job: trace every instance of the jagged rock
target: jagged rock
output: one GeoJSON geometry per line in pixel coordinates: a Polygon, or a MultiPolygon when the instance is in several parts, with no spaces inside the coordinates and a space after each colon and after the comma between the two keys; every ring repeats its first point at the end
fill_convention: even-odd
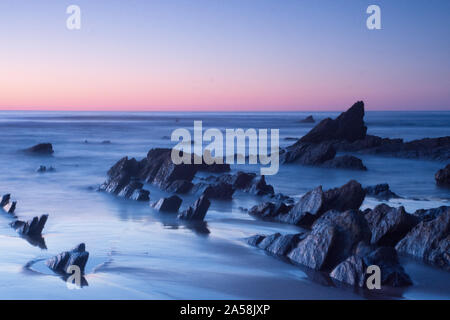
{"type": "Polygon", "coordinates": [[[155,209],[162,212],[178,212],[182,202],[182,199],[175,195],[172,196],[167,198],[161,198],[154,206],[155,209]]]}
{"type": "Polygon", "coordinates": [[[368,276],[367,272],[367,268],[372,265],[375,265],[379,267],[381,272],[381,285],[386,285],[392,287],[400,287],[412,285],[412,282],[410,278],[398,261],[397,253],[392,247],[380,247],[362,256],[360,255],[353,255],[342,262],[330,273],[330,277],[353,286],[365,287],[368,276]]]}
{"type": "Polygon", "coordinates": [[[314,223],[310,234],[303,240],[298,243],[297,247],[290,252],[288,256],[293,262],[304,265],[315,270],[330,270],[351,255],[353,251],[357,246],[360,241],[368,241],[370,238],[370,230],[363,216],[358,212],[354,210],[350,210],[345,212],[329,211],[314,223]]]}
{"type": "Polygon", "coordinates": [[[320,270],[324,267],[328,255],[332,248],[333,243],[337,235],[335,228],[328,225],[320,225],[313,229],[313,230],[304,240],[299,242],[297,246],[286,256],[295,263],[303,265],[315,270],[320,270]]]}
{"type": "Polygon", "coordinates": [[[448,164],[445,168],[438,170],[435,175],[435,178],[437,185],[444,186],[450,186],[450,164],[448,164]]]}
{"type": "Polygon", "coordinates": [[[255,206],[251,208],[248,212],[249,214],[257,216],[261,218],[273,218],[278,216],[282,214],[286,214],[292,207],[293,206],[289,206],[284,203],[280,201],[279,201],[275,203],[271,202],[265,202],[255,206]]]}
{"type": "Polygon", "coordinates": [[[16,208],[17,202],[15,201],[11,201],[11,197],[10,194],[6,194],[5,196],[4,194],[0,202],[0,207],[6,212],[12,214],[14,214],[16,208]]]}
{"type": "Polygon", "coordinates": [[[396,248],[399,253],[410,255],[423,260],[450,271],[450,211],[447,207],[447,210],[442,211],[437,217],[431,220],[426,220],[421,222],[417,225],[401,240],[397,243],[396,248]]]}
{"type": "Polygon", "coordinates": [[[85,251],[85,245],[86,244],[82,243],[70,251],[63,252],[54,257],[47,260],[46,263],[47,266],[56,273],[64,275],[68,274],[67,272],[68,268],[72,265],[78,266],[82,274],[84,274],[86,264],[89,257],[89,252],[85,251]]]}
{"type": "Polygon", "coordinates": [[[322,143],[318,144],[305,142],[299,142],[287,148],[285,153],[281,154],[280,158],[282,163],[290,163],[294,162],[305,165],[320,165],[329,160],[333,159],[336,155],[336,151],[333,146],[329,143],[322,143]]]}
{"type": "Polygon", "coordinates": [[[192,190],[192,189],[194,185],[192,182],[185,180],[174,180],[169,186],[165,188],[165,191],[170,192],[182,194],[185,194],[192,190]]]}
{"type": "Polygon", "coordinates": [[[272,254],[280,256],[284,256],[288,254],[293,248],[295,248],[300,241],[306,238],[307,234],[305,233],[299,233],[297,234],[292,234],[282,235],[278,237],[273,241],[271,243],[265,250],[272,254]]]}
{"type": "Polygon", "coordinates": [[[420,209],[415,211],[414,214],[419,221],[429,221],[434,219],[445,212],[449,210],[450,210],[450,206],[440,206],[442,207],[427,209],[420,209]]]}
{"type": "Polygon", "coordinates": [[[252,246],[256,246],[267,236],[263,235],[255,235],[248,238],[247,239],[247,243],[252,246]]]}
{"type": "Polygon", "coordinates": [[[139,165],[135,158],[129,159],[125,157],[120,160],[112,167],[108,170],[108,179],[105,183],[100,186],[100,190],[115,194],[119,194],[122,190],[126,186],[130,183],[131,179],[137,175],[139,170],[139,165]]]}
{"type": "Polygon", "coordinates": [[[280,233],[276,233],[268,236],[265,236],[257,245],[257,247],[262,248],[260,249],[266,250],[274,241],[280,237],[281,237],[281,235],[280,233]]]}
{"type": "Polygon", "coordinates": [[[28,153],[30,153],[44,155],[54,154],[54,151],[51,143],[41,143],[27,149],[24,150],[28,153]]]}
{"type": "Polygon", "coordinates": [[[305,118],[299,121],[299,123],[315,123],[315,121],[312,115],[310,115],[305,118]]]}
{"type": "Polygon", "coordinates": [[[142,189],[136,189],[132,194],[130,197],[131,200],[146,202],[150,200],[150,193],[148,190],[142,189]]]}
{"type": "Polygon", "coordinates": [[[331,189],[324,192],[320,186],[308,192],[292,207],[288,205],[284,204],[284,206],[267,203],[256,206],[251,209],[248,213],[264,218],[272,218],[278,221],[291,224],[309,226],[324,213],[329,210],[345,211],[352,209],[359,209],[364,199],[365,195],[364,191],[358,182],[351,180],[346,184],[338,188],[331,189]],[[285,209],[289,209],[288,213],[285,209]]]}
{"type": "Polygon", "coordinates": [[[223,182],[219,182],[218,184],[209,185],[204,189],[203,194],[204,195],[208,198],[213,199],[217,199],[228,200],[232,199],[232,196],[235,191],[231,184],[223,182]]]}
{"type": "Polygon", "coordinates": [[[274,193],[274,188],[266,183],[264,174],[259,177],[254,179],[251,186],[249,190],[250,193],[255,194],[260,196],[267,195],[273,195],[274,193]]]}
{"type": "Polygon", "coordinates": [[[364,104],[362,101],[358,101],[350,108],[345,112],[341,113],[337,118],[333,120],[329,118],[323,120],[298,141],[302,142],[319,143],[332,140],[344,140],[352,142],[361,139],[365,139],[367,128],[364,123],[364,104]]]}
{"type": "Polygon", "coordinates": [[[42,231],[48,218],[48,215],[43,215],[39,218],[40,217],[35,217],[31,220],[24,222],[25,221],[16,220],[10,224],[18,233],[24,236],[33,237],[40,237],[42,233],[42,231]]]}
{"type": "Polygon", "coordinates": [[[195,201],[195,203],[186,210],[180,213],[178,216],[179,219],[188,220],[202,221],[206,215],[208,208],[209,210],[210,202],[207,197],[206,197],[202,195],[200,198],[195,201]]]}
{"type": "Polygon", "coordinates": [[[358,158],[354,156],[349,155],[345,155],[343,156],[335,157],[334,159],[328,160],[323,163],[324,168],[325,167],[332,168],[344,169],[357,170],[366,171],[367,169],[364,165],[361,159],[358,158]]]}
{"type": "Polygon", "coordinates": [[[367,197],[368,196],[374,197],[381,200],[388,200],[392,198],[400,198],[400,196],[399,196],[390,190],[389,184],[385,183],[386,184],[378,184],[374,186],[369,186],[365,188],[364,189],[366,193],[367,197]]]}
{"type": "Polygon", "coordinates": [[[381,246],[394,246],[418,223],[418,219],[413,215],[407,213],[403,206],[397,208],[393,208],[385,204],[378,205],[372,210],[365,215],[366,220],[367,220],[372,233],[371,243],[381,246]]]}

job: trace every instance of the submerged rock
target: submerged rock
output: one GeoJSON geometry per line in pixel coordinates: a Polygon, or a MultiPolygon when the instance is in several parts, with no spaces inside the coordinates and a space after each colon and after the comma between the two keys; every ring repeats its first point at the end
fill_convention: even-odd
{"type": "Polygon", "coordinates": [[[31,220],[28,221],[24,221],[16,220],[10,224],[18,233],[24,236],[32,237],[36,238],[41,237],[43,229],[48,218],[48,215],[43,215],[40,217],[35,217],[31,220]]]}
{"type": "Polygon", "coordinates": [[[161,198],[158,202],[154,204],[154,208],[159,211],[164,212],[171,212],[175,213],[178,212],[182,202],[181,198],[175,195],[172,196],[167,198],[161,198]]]}
{"type": "Polygon", "coordinates": [[[315,121],[312,115],[310,115],[305,118],[299,121],[299,123],[315,123],[315,121]]]}
{"type": "Polygon", "coordinates": [[[188,220],[203,221],[205,217],[211,203],[210,202],[206,196],[202,195],[199,199],[196,200],[194,204],[184,211],[179,214],[178,217],[179,219],[188,220]]]}
{"type": "Polygon", "coordinates": [[[51,143],[41,143],[24,150],[28,153],[44,155],[49,155],[54,153],[53,147],[51,143]]]}
{"type": "Polygon", "coordinates": [[[448,208],[445,210],[441,211],[437,217],[431,220],[426,220],[421,222],[417,225],[401,240],[397,243],[396,248],[399,253],[410,255],[450,271],[450,209],[448,208]]]}
{"type": "Polygon", "coordinates": [[[15,201],[11,201],[11,195],[9,194],[5,194],[7,195],[3,195],[1,200],[0,203],[0,208],[1,208],[6,212],[12,214],[14,214],[16,208],[17,202],[15,201]]]}
{"type": "Polygon", "coordinates": [[[442,186],[450,186],[450,164],[448,164],[445,168],[438,170],[435,175],[435,178],[437,185],[442,186]]]}
{"type": "Polygon", "coordinates": [[[35,171],[39,173],[52,172],[56,170],[51,166],[47,168],[47,167],[42,165],[35,171]]]}
{"type": "Polygon", "coordinates": [[[74,265],[79,267],[82,274],[84,274],[85,270],[85,266],[89,257],[89,252],[85,251],[85,244],[81,243],[70,251],[66,251],[61,253],[54,257],[47,260],[46,263],[47,266],[56,273],[64,275],[68,274],[67,270],[70,266],[74,265]]]}
{"type": "Polygon", "coordinates": [[[407,213],[403,206],[397,208],[393,208],[385,204],[378,205],[372,210],[365,214],[365,217],[368,223],[372,233],[371,243],[383,246],[395,246],[419,221],[415,216],[407,213]]]}
{"type": "Polygon", "coordinates": [[[382,200],[388,200],[392,198],[402,198],[390,190],[389,184],[385,183],[386,184],[378,184],[374,186],[369,186],[365,188],[364,189],[366,193],[366,195],[382,200]]]}
{"type": "Polygon", "coordinates": [[[324,168],[325,167],[332,168],[345,169],[356,170],[367,171],[367,169],[364,165],[361,159],[351,155],[345,155],[343,156],[335,157],[334,159],[328,160],[323,163],[324,168]]]}

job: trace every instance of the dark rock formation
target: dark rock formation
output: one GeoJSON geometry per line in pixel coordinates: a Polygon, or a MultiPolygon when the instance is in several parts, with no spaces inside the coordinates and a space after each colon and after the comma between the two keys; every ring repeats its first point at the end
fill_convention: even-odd
{"type": "Polygon", "coordinates": [[[120,160],[112,167],[108,170],[108,178],[106,182],[100,186],[100,190],[115,194],[119,194],[131,181],[131,179],[137,175],[139,171],[139,165],[135,158],[129,159],[125,157],[120,160]]]}
{"type": "Polygon", "coordinates": [[[138,201],[147,202],[150,200],[150,193],[148,190],[142,189],[136,189],[132,194],[130,198],[132,200],[138,201]]]}
{"type": "Polygon", "coordinates": [[[286,163],[290,163],[295,162],[304,165],[322,165],[325,161],[333,159],[336,155],[336,151],[333,146],[329,143],[322,143],[318,144],[312,143],[305,143],[297,143],[290,147],[288,147],[284,153],[280,155],[281,162],[286,163]]]}
{"type": "Polygon", "coordinates": [[[366,196],[370,196],[381,200],[388,200],[392,198],[402,198],[399,196],[391,191],[388,184],[380,184],[373,186],[369,186],[365,188],[364,189],[366,193],[366,196]]]}
{"type": "Polygon", "coordinates": [[[150,196],[149,198],[150,192],[147,190],[143,189],[143,185],[140,181],[133,180],[128,184],[120,191],[118,195],[128,199],[139,201],[150,201],[150,196]]]}
{"type": "Polygon", "coordinates": [[[167,198],[161,198],[154,206],[155,209],[162,212],[174,212],[174,213],[178,212],[182,202],[182,199],[175,195],[172,196],[167,198]]]}
{"type": "MultiPolygon", "coordinates": [[[[223,183],[230,184],[234,190],[240,190],[254,194],[262,196],[267,195],[274,196],[274,190],[272,186],[267,184],[264,176],[258,176],[254,173],[249,173],[240,171],[232,175],[230,174],[225,174],[218,177],[211,176],[203,180],[210,182],[210,184],[215,183],[223,183]]],[[[201,186],[197,186],[198,190],[201,186]]]]}
{"type": "Polygon", "coordinates": [[[265,202],[255,206],[251,208],[248,212],[249,214],[257,216],[257,217],[265,219],[265,218],[269,218],[271,219],[276,217],[287,213],[291,210],[292,206],[286,204],[280,201],[279,201],[275,203],[273,202],[265,202]]]}
{"type": "Polygon", "coordinates": [[[447,164],[445,168],[438,170],[435,175],[435,178],[437,185],[442,186],[450,186],[450,164],[447,164]]]}
{"type": "Polygon", "coordinates": [[[188,220],[202,221],[206,215],[208,208],[209,210],[210,202],[207,197],[203,196],[201,196],[198,200],[194,201],[196,202],[186,210],[180,213],[178,216],[179,219],[188,220]]]}
{"type": "Polygon", "coordinates": [[[43,155],[49,155],[54,153],[54,151],[51,143],[41,143],[27,149],[24,150],[28,153],[43,155]]]}
{"type": "Polygon", "coordinates": [[[450,209],[448,208],[445,210],[441,211],[437,217],[431,220],[426,220],[421,222],[417,225],[401,240],[397,243],[396,248],[399,253],[410,255],[423,260],[450,271],[450,209]]]}
{"type": "Polygon", "coordinates": [[[365,219],[358,211],[353,210],[349,210],[344,212],[329,211],[314,223],[311,232],[303,241],[299,242],[298,246],[290,252],[288,256],[293,262],[304,265],[315,270],[330,270],[349,256],[350,256],[360,241],[368,241],[370,238],[370,230],[365,219]]]}
{"type": "Polygon", "coordinates": [[[315,121],[312,115],[310,115],[305,118],[299,121],[299,123],[315,123],[315,121]]]}
{"type": "Polygon", "coordinates": [[[66,251],[61,253],[54,257],[47,260],[46,263],[47,266],[56,273],[63,275],[67,275],[68,273],[67,271],[70,266],[74,265],[79,267],[82,274],[84,273],[85,266],[89,257],[89,252],[85,251],[85,245],[86,244],[82,243],[70,251],[66,251]]]}
{"type": "Polygon", "coordinates": [[[212,199],[217,199],[228,200],[232,199],[232,196],[235,191],[231,184],[223,182],[220,182],[216,184],[209,185],[204,189],[203,193],[207,198],[212,199]]]}
{"type": "Polygon", "coordinates": [[[12,214],[14,214],[14,210],[15,212],[17,202],[15,201],[11,201],[11,196],[10,194],[6,194],[5,196],[4,194],[0,202],[0,208],[1,208],[6,212],[12,214]]]}
{"type": "Polygon", "coordinates": [[[192,182],[185,180],[174,180],[170,185],[165,188],[165,191],[170,192],[182,194],[185,194],[192,190],[192,189],[194,185],[192,182]]]}
{"type": "Polygon", "coordinates": [[[364,104],[361,100],[353,105],[353,106],[333,120],[329,118],[323,120],[317,125],[307,134],[300,139],[299,142],[322,143],[320,142],[335,140],[345,140],[351,142],[361,139],[365,139],[367,128],[364,123],[364,104]]]}
{"type": "Polygon", "coordinates": [[[419,221],[429,221],[435,219],[435,218],[449,210],[450,210],[450,206],[440,206],[442,207],[427,209],[420,209],[415,211],[414,214],[419,221]]]}
{"type": "Polygon", "coordinates": [[[385,204],[380,204],[364,215],[367,220],[372,233],[371,243],[381,246],[390,246],[394,247],[418,222],[418,219],[413,215],[407,213],[403,206],[397,208],[393,208],[385,204]]]}
{"type": "Polygon", "coordinates": [[[48,215],[43,215],[39,218],[40,217],[35,217],[31,220],[25,222],[25,221],[16,220],[10,224],[18,233],[24,236],[33,237],[37,238],[42,236],[42,231],[48,218],[48,215]]]}
{"type": "Polygon", "coordinates": [[[330,277],[353,286],[362,287],[366,287],[366,282],[369,275],[367,272],[367,268],[372,265],[375,265],[379,267],[381,272],[381,285],[386,285],[392,287],[400,287],[412,285],[412,281],[399,262],[396,251],[390,247],[381,247],[364,255],[353,255],[351,256],[334,268],[330,275],[330,277]]]}
{"type": "Polygon", "coordinates": [[[274,204],[267,203],[251,208],[249,212],[250,214],[264,218],[271,218],[282,222],[299,225],[309,226],[324,213],[329,210],[345,211],[352,209],[359,209],[364,199],[365,195],[364,191],[358,182],[351,180],[346,184],[338,188],[328,190],[324,192],[320,186],[308,192],[292,207],[288,205],[274,204]]]}
{"type": "Polygon", "coordinates": [[[364,165],[361,159],[351,155],[345,155],[337,157],[333,159],[323,162],[323,166],[325,167],[332,168],[344,169],[357,170],[366,171],[367,169],[364,165]]]}

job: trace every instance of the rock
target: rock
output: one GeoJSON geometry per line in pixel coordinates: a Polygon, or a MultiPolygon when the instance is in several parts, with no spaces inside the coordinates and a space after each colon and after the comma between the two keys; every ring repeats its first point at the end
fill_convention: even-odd
{"type": "Polygon", "coordinates": [[[312,115],[310,115],[305,118],[299,121],[299,123],[315,123],[315,121],[312,115]]]}
{"type": "Polygon", "coordinates": [[[264,174],[263,176],[262,174],[261,176],[254,179],[251,186],[249,190],[250,193],[260,196],[269,195],[273,195],[274,193],[274,188],[266,183],[264,174]]]}
{"type": "Polygon", "coordinates": [[[367,220],[372,233],[371,243],[381,246],[390,246],[394,247],[419,221],[415,216],[407,213],[403,206],[397,208],[393,208],[385,204],[378,205],[372,210],[365,215],[366,220],[367,220]]]}
{"type": "Polygon", "coordinates": [[[195,203],[186,210],[180,213],[178,216],[179,219],[188,220],[203,221],[208,209],[209,209],[210,203],[210,202],[207,197],[203,196],[201,196],[195,203]]]}
{"type": "Polygon", "coordinates": [[[335,228],[327,225],[322,225],[315,228],[304,240],[299,242],[297,246],[286,256],[295,263],[300,264],[315,270],[320,270],[324,267],[326,260],[336,236],[336,232],[335,228]]]}
{"type": "Polygon", "coordinates": [[[27,149],[24,150],[28,153],[43,155],[49,155],[54,153],[54,151],[51,143],[41,143],[27,149]]]}
{"type": "Polygon", "coordinates": [[[381,272],[381,285],[386,285],[392,287],[402,287],[412,285],[412,282],[408,274],[404,271],[403,267],[399,264],[396,251],[390,247],[380,247],[365,255],[364,256],[356,255],[351,256],[334,268],[330,275],[330,277],[353,286],[362,287],[366,287],[366,282],[369,275],[367,272],[367,268],[372,265],[375,265],[379,267],[381,272]]]}
{"type": "MultiPolygon", "coordinates": [[[[332,269],[337,265],[351,255],[361,241],[369,242],[371,237],[371,232],[367,222],[363,215],[359,211],[351,210],[341,212],[330,210],[317,220],[314,223],[312,227],[312,233],[317,229],[325,228],[325,226],[330,226],[335,230],[335,235],[332,241],[332,249],[326,257],[326,263],[322,266],[330,271],[332,269]]],[[[308,249],[314,251],[313,247],[308,249]]]]}
{"type": "Polygon", "coordinates": [[[333,120],[329,118],[323,120],[308,133],[299,140],[299,142],[322,143],[320,142],[335,140],[345,140],[351,142],[361,139],[365,139],[367,128],[364,123],[364,104],[362,101],[358,101],[350,108],[345,112],[341,113],[337,118],[333,120]]]}
{"type": "Polygon", "coordinates": [[[252,208],[248,213],[265,218],[272,218],[275,220],[296,225],[309,226],[324,213],[329,210],[345,211],[353,209],[358,210],[364,199],[365,195],[364,191],[358,182],[352,180],[339,188],[330,189],[324,192],[320,186],[308,192],[292,207],[285,204],[284,207],[278,205],[282,210],[276,209],[274,205],[264,204],[259,207],[257,206],[252,208]],[[290,210],[287,213],[286,208],[290,210]]]}
{"type": "Polygon", "coordinates": [[[328,190],[324,193],[326,206],[326,210],[331,210],[331,209],[339,211],[353,210],[359,209],[365,197],[365,193],[360,183],[354,180],[351,180],[341,187],[328,190]]]}
{"type": "Polygon", "coordinates": [[[435,219],[435,218],[449,210],[450,210],[450,206],[440,206],[442,207],[427,209],[421,209],[417,210],[414,212],[414,216],[420,221],[429,221],[435,219]]]}
{"type": "Polygon", "coordinates": [[[330,277],[341,282],[346,283],[352,286],[365,287],[367,277],[366,273],[367,267],[364,262],[363,258],[353,255],[348,258],[335,267],[330,274],[330,277]]]}
{"type": "Polygon", "coordinates": [[[271,202],[265,202],[255,206],[251,208],[248,212],[251,215],[258,216],[256,217],[263,218],[273,218],[286,213],[289,212],[292,207],[293,206],[289,206],[284,203],[280,201],[279,201],[275,203],[271,202]]]}
{"type": "Polygon", "coordinates": [[[391,191],[389,186],[386,182],[385,184],[378,184],[374,186],[369,186],[363,189],[365,190],[367,196],[369,196],[382,200],[388,200],[392,198],[402,198],[399,196],[391,191]]]}
{"type": "Polygon", "coordinates": [[[299,225],[309,225],[313,223],[320,215],[324,213],[326,209],[325,200],[325,196],[321,186],[316,188],[303,195],[301,199],[285,214],[282,212],[273,212],[276,213],[277,220],[287,223],[299,225]]]}
{"type": "Polygon", "coordinates": [[[263,235],[255,235],[246,239],[248,244],[252,246],[256,246],[267,236],[263,235]]]}
{"type": "Polygon", "coordinates": [[[300,241],[306,238],[307,233],[300,233],[296,234],[292,234],[282,235],[278,237],[273,241],[271,243],[266,249],[269,253],[279,256],[284,256],[288,254],[293,248],[295,248],[300,241]]]}
{"type": "Polygon", "coordinates": [[[257,247],[262,248],[260,249],[266,250],[274,241],[280,237],[281,237],[281,235],[280,233],[276,233],[271,235],[270,235],[263,238],[257,245],[257,247]]]}
{"type": "Polygon", "coordinates": [[[304,165],[320,165],[329,160],[333,159],[336,155],[336,151],[333,146],[329,143],[322,143],[318,144],[301,142],[293,145],[287,148],[285,153],[281,154],[280,158],[282,163],[290,163],[295,162],[304,165]]]}
{"type": "Polygon", "coordinates": [[[182,199],[175,195],[172,196],[167,198],[161,198],[154,206],[155,209],[162,212],[178,212],[182,202],[182,199]]]}
{"type": "Polygon", "coordinates": [[[111,144],[111,141],[109,140],[104,140],[100,143],[103,144],[111,144]]]}
{"type": "Polygon", "coordinates": [[[185,180],[174,180],[169,186],[165,188],[165,191],[174,193],[185,194],[192,190],[192,189],[194,185],[192,182],[185,180]]]}
{"type": "Polygon", "coordinates": [[[209,185],[204,189],[203,193],[207,198],[212,199],[231,200],[232,196],[235,191],[231,184],[223,182],[219,182],[218,184],[209,185]]]}
{"type": "Polygon", "coordinates": [[[417,225],[401,240],[397,243],[396,248],[399,253],[410,255],[450,271],[450,211],[448,208],[443,211],[435,218],[431,220],[426,220],[421,222],[417,225]]]}
{"type": "Polygon", "coordinates": [[[438,170],[435,175],[435,178],[437,185],[442,186],[450,186],[450,164],[448,164],[445,168],[438,170]]]}
{"type": "Polygon", "coordinates": [[[33,237],[41,237],[42,233],[42,231],[48,218],[48,215],[43,215],[39,218],[40,217],[35,217],[31,220],[24,222],[25,221],[16,220],[10,224],[18,233],[24,236],[33,237]]]}
{"type": "Polygon", "coordinates": [[[354,156],[349,155],[345,155],[343,156],[335,157],[334,159],[328,160],[323,163],[324,168],[325,167],[332,168],[345,169],[356,170],[367,171],[367,169],[364,165],[361,159],[358,158],[354,156]]]}
{"type": "Polygon", "coordinates": [[[10,194],[6,194],[5,196],[4,194],[0,202],[0,207],[6,212],[12,214],[14,214],[16,208],[17,202],[15,201],[11,201],[11,197],[10,194]]]}
{"type": "Polygon", "coordinates": [[[130,183],[131,179],[137,175],[139,171],[139,165],[135,158],[129,159],[125,157],[120,160],[112,167],[108,170],[108,179],[105,183],[100,186],[100,190],[115,194],[119,194],[122,190],[126,186],[130,183]]]}
{"type": "Polygon", "coordinates": [[[150,196],[149,198],[150,193],[148,190],[142,189],[136,189],[130,197],[131,200],[146,202],[150,200],[150,196]]]}
{"type": "Polygon", "coordinates": [[[82,243],[70,251],[63,252],[54,257],[47,260],[46,263],[47,266],[56,273],[66,275],[69,273],[67,271],[70,266],[74,265],[79,267],[82,274],[84,274],[86,264],[89,257],[89,252],[85,251],[85,245],[86,244],[82,243]]]}

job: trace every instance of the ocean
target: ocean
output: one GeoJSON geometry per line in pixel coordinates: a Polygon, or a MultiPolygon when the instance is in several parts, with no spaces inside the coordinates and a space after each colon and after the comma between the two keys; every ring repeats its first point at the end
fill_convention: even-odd
{"type": "MultiPolygon", "coordinates": [[[[18,203],[16,213],[21,220],[46,213],[50,215],[44,233],[47,251],[33,246],[23,239],[8,225],[12,218],[0,213],[0,299],[363,299],[372,297],[349,289],[337,288],[318,280],[315,274],[276,258],[246,244],[245,238],[257,233],[293,233],[299,229],[295,226],[257,220],[241,210],[262,202],[261,198],[237,192],[232,201],[213,201],[202,228],[192,228],[178,222],[174,216],[155,212],[147,203],[134,202],[96,191],[97,187],[106,179],[106,171],[123,156],[143,158],[152,147],[174,147],[169,137],[175,128],[193,129],[194,120],[203,120],[203,128],[271,128],[280,130],[280,146],[288,146],[315,126],[297,122],[310,114],[318,121],[328,117],[336,117],[339,112],[219,113],[109,112],[33,112],[0,111],[0,127],[2,135],[0,142],[0,194],[10,193],[18,203]],[[64,282],[44,265],[44,260],[83,242],[91,255],[86,268],[88,285],[78,290],[69,290],[64,282]],[[42,142],[52,142],[55,153],[50,157],[29,156],[19,151],[42,142]],[[35,171],[41,165],[55,167],[55,172],[39,173],[35,171]]],[[[357,180],[364,186],[387,182],[393,191],[405,198],[385,202],[392,206],[404,206],[409,213],[421,208],[431,208],[450,204],[450,189],[436,187],[434,173],[445,166],[444,162],[384,157],[373,155],[356,155],[362,159],[369,171],[354,171],[301,166],[297,164],[281,165],[278,174],[266,178],[277,191],[297,198],[320,184],[326,189],[343,185],[351,179],[357,180]]],[[[366,112],[365,120],[369,134],[392,138],[401,138],[407,141],[428,137],[450,136],[450,112],[366,112]]],[[[450,273],[403,256],[401,261],[414,282],[413,286],[394,292],[386,298],[424,299],[450,299],[450,273]]],[[[152,186],[147,186],[152,202],[168,194],[152,186]]],[[[259,172],[259,165],[233,165],[231,169],[259,172]]],[[[373,207],[381,202],[367,197],[362,208],[373,207]]],[[[183,208],[195,201],[196,195],[183,196],[183,208]]]]}

